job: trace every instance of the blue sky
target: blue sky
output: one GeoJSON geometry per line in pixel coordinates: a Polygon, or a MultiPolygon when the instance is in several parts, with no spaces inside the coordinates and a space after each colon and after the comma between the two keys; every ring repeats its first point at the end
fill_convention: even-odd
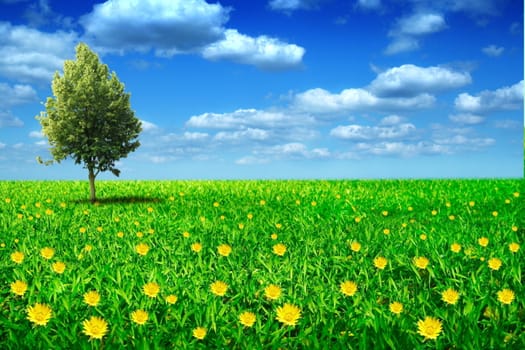
{"type": "MultiPolygon", "coordinates": [[[[65,59],[74,59],[74,48],[78,42],[86,42],[121,80],[131,94],[131,105],[143,125],[140,148],[118,163],[123,179],[338,178],[401,178],[522,177],[523,171],[523,2],[510,0],[256,0],[252,1],[154,0],[56,1],[0,0],[0,179],[87,179],[87,170],[69,161],[47,167],[35,163],[37,155],[49,160],[48,145],[35,118],[44,108],[42,104],[51,93],[50,85],[54,71],[61,71],[65,59]]],[[[112,180],[111,173],[98,176],[112,180]]]]}

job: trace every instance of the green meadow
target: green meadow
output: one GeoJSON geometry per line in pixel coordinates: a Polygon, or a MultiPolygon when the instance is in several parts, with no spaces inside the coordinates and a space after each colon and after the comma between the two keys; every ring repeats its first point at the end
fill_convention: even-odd
{"type": "Polygon", "coordinates": [[[89,188],[87,181],[0,181],[0,349],[430,349],[525,349],[525,289],[523,285],[525,217],[525,193],[522,179],[480,180],[194,181],[97,181],[99,202],[88,202],[89,188]]]}

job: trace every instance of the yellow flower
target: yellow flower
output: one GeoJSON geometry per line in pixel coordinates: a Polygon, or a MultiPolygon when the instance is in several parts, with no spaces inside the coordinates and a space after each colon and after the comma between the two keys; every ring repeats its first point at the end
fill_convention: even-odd
{"type": "Polygon", "coordinates": [[[287,249],[285,245],[281,243],[279,243],[273,246],[273,253],[277,255],[282,256],[285,254],[286,250],[287,249]]]}
{"type": "Polygon", "coordinates": [[[48,215],[52,215],[53,213],[54,212],[50,209],[46,209],[45,214],[48,215]]]}
{"type": "Polygon", "coordinates": [[[433,317],[426,316],[424,320],[419,320],[417,323],[418,329],[418,333],[426,339],[436,339],[442,331],[442,326],[441,321],[433,317]]]}
{"type": "Polygon", "coordinates": [[[107,322],[103,319],[99,317],[95,316],[91,316],[90,320],[84,320],[82,324],[83,326],[83,333],[88,336],[92,339],[102,339],[108,330],[108,326],[107,322]]]}
{"type": "Polygon", "coordinates": [[[513,232],[517,232],[518,230],[518,226],[514,225],[511,227],[511,229],[513,232]]]}
{"type": "Polygon", "coordinates": [[[207,332],[206,328],[202,327],[198,327],[194,329],[192,333],[195,338],[200,340],[204,339],[207,333],[207,332]]]}
{"type": "Polygon", "coordinates": [[[143,243],[138,243],[140,244],[136,245],[135,249],[138,254],[144,256],[148,253],[149,249],[149,246],[147,244],[143,243]]]}
{"type": "Polygon", "coordinates": [[[301,309],[296,306],[291,304],[285,303],[282,307],[278,307],[276,311],[277,311],[277,315],[276,319],[285,325],[292,326],[296,326],[297,322],[301,316],[301,309]]]}
{"type": "Polygon", "coordinates": [[[120,231],[120,232],[117,233],[117,237],[122,238],[124,237],[124,233],[120,231]]]}
{"type": "Polygon", "coordinates": [[[245,226],[244,225],[243,223],[239,223],[238,226],[239,229],[242,230],[243,230],[245,226]]]}
{"type": "Polygon", "coordinates": [[[97,291],[93,290],[94,291],[89,291],[84,294],[83,297],[85,303],[90,306],[96,306],[99,304],[100,300],[100,295],[97,291]]]}
{"type": "Polygon", "coordinates": [[[420,237],[421,240],[426,240],[427,239],[427,235],[425,234],[421,234],[420,237]]]}
{"type": "Polygon", "coordinates": [[[176,303],[178,299],[176,295],[171,294],[166,297],[166,302],[169,304],[174,304],[176,303]]]}
{"type": "Polygon", "coordinates": [[[385,235],[389,235],[390,233],[390,229],[386,228],[383,230],[383,232],[385,235]]]}
{"type": "Polygon", "coordinates": [[[266,298],[270,299],[271,300],[275,300],[279,298],[281,294],[281,289],[279,286],[272,284],[270,284],[264,289],[266,298]]]}
{"type": "Polygon", "coordinates": [[[453,221],[454,219],[455,221],[455,216],[453,215],[449,215],[449,220],[453,221]]]}
{"type": "Polygon", "coordinates": [[[42,248],[40,252],[42,257],[49,260],[50,259],[54,256],[55,251],[54,249],[49,247],[44,247],[46,248],[42,248]]]}
{"type": "Polygon", "coordinates": [[[100,226],[96,228],[97,232],[99,232],[99,233],[103,231],[103,227],[100,227],[100,226]]]}
{"type": "Polygon", "coordinates": [[[451,305],[456,304],[459,298],[459,293],[455,290],[451,288],[448,289],[442,292],[441,297],[442,295],[442,300],[451,305]]]}
{"type": "Polygon", "coordinates": [[[383,212],[382,210],[382,215],[386,217],[387,215],[388,217],[388,211],[384,210],[383,212]]]}
{"type": "Polygon", "coordinates": [[[148,207],[147,210],[148,213],[151,213],[155,210],[151,207],[148,207]]]}
{"type": "Polygon", "coordinates": [[[481,237],[483,238],[478,239],[478,244],[483,247],[486,247],[488,245],[489,241],[489,239],[485,237],[481,237]]]}
{"type": "Polygon", "coordinates": [[[252,327],[256,320],[256,316],[254,313],[247,311],[239,315],[239,321],[243,326],[248,327],[252,327]]]}
{"type": "Polygon", "coordinates": [[[429,260],[425,257],[417,257],[415,258],[414,259],[414,263],[416,266],[417,267],[421,269],[425,269],[427,266],[429,262],[429,260]]]}
{"type": "Polygon", "coordinates": [[[232,249],[230,245],[226,244],[222,244],[218,246],[218,252],[221,256],[225,256],[226,257],[231,253],[232,249]]]}
{"type": "Polygon", "coordinates": [[[213,294],[217,295],[218,296],[223,296],[226,292],[228,288],[228,285],[225,283],[221,281],[217,281],[213,283],[212,283],[210,287],[213,294]]]}
{"type": "Polygon", "coordinates": [[[19,264],[21,264],[24,259],[24,254],[22,252],[16,251],[11,254],[11,260],[16,263],[19,264]]]}
{"type": "Polygon", "coordinates": [[[84,227],[81,227],[79,230],[80,233],[84,233],[88,230],[84,227]]]}
{"type": "Polygon", "coordinates": [[[388,262],[389,261],[385,258],[381,256],[374,258],[374,266],[379,269],[382,270],[385,268],[388,262]]]}
{"type": "Polygon", "coordinates": [[[278,235],[274,233],[271,235],[271,239],[274,240],[276,240],[278,237],[278,235]]]}
{"type": "Polygon", "coordinates": [[[354,220],[357,224],[358,223],[361,221],[361,217],[355,217],[354,220]]]}
{"type": "Polygon", "coordinates": [[[493,211],[492,214],[495,218],[496,217],[498,216],[498,212],[497,211],[493,211]]]}
{"type": "Polygon", "coordinates": [[[143,286],[143,293],[149,297],[154,298],[156,297],[160,290],[160,286],[157,283],[153,282],[149,282],[143,286]]]}
{"type": "Polygon", "coordinates": [[[508,247],[509,247],[509,250],[513,253],[517,253],[520,248],[520,245],[518,243],[512,242],[514,243],[510,243],[508,247]]]}
{"type": "Polygon", "coordinates": [[[437,215],[438,212],[436,210],[432,210],[431,214],[434,216],[437,215]]]}
{"type": "Polygon", "coordinates": [[[390,303],[389,308],[391,312],[397,315],[401,313],[403,310],[403,304],[400,304],[402,303],[395,301],[397,302],[394,302],[390,303]]]}
{"type": "Polygon", "coordinates": [[[266,202],[265,200],[260,200],[260,202],[259,202],[261,206],[263,206],[267,203],[266,202]]]}
{"type": "Polygon", "coordinates": [[[88,244],[88,245],[85,246],[84,249],[86,252],[90,252],[91,251],[93,247],[92,246],[88,244]]]}
{"type": "Polygon", "coordinates": [[[28,320],[36,325],[41,326],[45,326],[50,319],[52,315],[52,311],[49,306],[45,304],[35,303],[34,305],[27,308],[28,320]]]}
{"type": "Polygon", "coordinates": [[[191,250],[197,253],[201,251],[202,247],[202,245],[200,243],[196,242],[191,245],[191,250]]]}
{"type": "Polygon", "coordinates": [[[507,289],[503,289],[503,290],[497,292],[497,296],[499,301],[504,304],[509,304],[514,300],[515,296],[514,292],[511,290],[507,289]]]}
{"type": "Polygon", "coordinates": [[[457,253],[459,253],[461,250],[461,245],[457,243],[453,243],[450,248],[452,252],[457,253]]]}
{"type": "Polygon", "coordinates": [[[184,238],[189,238],[190,237],[190,233],[186,231],[184,232],[182,233],[184,234],[182,234],[184,238]]]}
{"type": "Polygon", "coordinates": [[[282,228],[282,224],[278,223],[276,223],[275,226],[277,229],[281,229],[282,228]]]}
{"type": "Polygon", "coordinates": [[[357,285],[355,282],[351,281],[345,281],[340,284],[340,289],[343,294],[347,296],[353,296],[357,291],[357,285]]]}
{"type": "Polygon", "coordinates": [[[62,262],[56,262],[52,264],[52,268],[55,273],[61,274],[65,271],[66,267],[66,265],[62,262]]]}
{"type": "Polygon", "coordinates": [[[317,202],[316,201],[312,201],[311,204],[311,206],[316,206],[317,204],[317,202]]]}
{"type": "Polygon", "coordinates": [[[359,242],[355,241],[353,242],[352,242],[350,247],[352,251],[357,252],[359,252],[361,248],[361,244],[359,242]]]}
{"type": "Polygon", "coordinates": [[[217,202],[214,202],[213,205],[214,207],[218,207],[221,205],[217,202]]]}
{"type": "Polygon", "coordinates": [[[514,191],[513,196],[517,198],[518,196],[519,198],[520,193],[519,192],[515,192],[514,191]]]}
{"type": "Polygon", "coordinates": [[[498,271],[502,264],[502,261],[498,258],[492,258],[488,260],[488,264],[489,268],[496,271],[497,269],[498,271]]]}
{"type": "Polygon", "coordinates": [[[136,234],[136,235],[138,238],[142,238],[144,234],[142,233],[144,232],[138,231],[136,234]]]}
{"type": "Polygon", "coordinates": [[[11,199],[9,198],[5,198],[5,203],[9,204],[10,202],[11,204],[11,199]]]}
{"type": "Polygon", "coordinates": [[[151,236],[152,235],[155,233],[155,230],[151,228],[149,230],[148,228],[148,232],[151,236]]]}
{"type": "Polygon", "coordinates": [[[28,286],[27,285],[25,282],[18,280],[14,281],[16,282],[11,283],[10,288],[11,286],[11,292],[19,296],[23,296],[26,291],[28,286]]]}
{"type": "Polygon", "coordinates": [[[470,207],[472,207],[476,204],[475,203],[474,201],[470,201],[469,204],[470,207]]]}
{"type": "Polygon", "coordinates": [[[139,325],[142,325],[146,323],[149,317],[148,313],[145,311],[141,309],[138,309],[131,313],[131,317],[132,321],[139,325]]]}
{"type": "Polygon", "coordinates": [[[299,200],[297,200],[295,201],[296,205],[300,205],[301,201],[299,200]]]}
{"type": "Polygon", "coordinates": [[[252,213],[248,213],[247,216],[248,219],[251,220],[253,219],[253,214],[252,213]]]}

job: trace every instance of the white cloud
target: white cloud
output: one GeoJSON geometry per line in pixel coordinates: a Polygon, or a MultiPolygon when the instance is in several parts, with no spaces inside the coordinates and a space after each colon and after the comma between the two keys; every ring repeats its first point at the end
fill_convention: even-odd
{"type": "Polygon", "coordinates": [[[203,141],[207,139],[208,139],[209,135],[210,134],[198,132],[184,132],[182,139],[186,141],[203,141]]]}
{"type": "Polygon", "coordinates": [[[35,138],[39,139],[44,138],[44,134],[40,131],[31,131],[28,136],[31,138],[35,138]]]}
{"type": "Polygon", "coordinates": [[[342,139],[351,140],[367,140],[390,139],[396,139],[409,137],[415,133],[416,127],[410,123],[405,123],[395,126],[386,127],[354,125],[338,126],[330,130],[330,136],[342,139]]]}
{"type": "Polygon", "coordinates": [[[235,142],[248,140],[261,141],[269,139],[271,133],[267,130],[248,128],[248,129],[237,131],[222,131],[217,133],[214,138],[215,141],[224,142],[229,142],[227,141],[235,142]]]}
{"type": "Polygon", "coordinates": [[[418,40],[410,37],[402,36],[397,36],[387,47],[385,50],[385,54],[392,55],[404,52],[414,51],[419,49],[420,45],[418,40]]]}
{"type": "Polygon", "coordinates": [[[158,131],[159,129],[159,128],[156,124],[143,120],[141,120],[141,124],[143,132],[149,133],[150,132],[158,131]]]}
{"type": "Polygon", "coordinates": [[[502,129],[513,129],[522,130],[523,126],[523,123],[519,121],[515,120],[506,119],[504,120],[498,120],[494,122],[494,127],[502,129]]]}
{"type": "Polygon", "coordinates": [[[46,33],[23,26],[14,26],[9,23],[4,22],[0,22],[0,75],[6,77],[15,81],[26,82],[50,83],[55,71],[61,70],[64,60],[74,57],[74,47],[77,40],[77,34],[73,32],[66,32],[60,31],[53,33],[46,33]]]}
{"type": "Polygon", "coordinates": [[[209,45],[202,51],[202,55],[207,59],[214,60],[220,60],[224,59],[243,64],[250,64],[262,69],[271,70],[278,70],[299,67],[301,64],[305,49],[294,44],[290,44],[283,42],[278,39],[269,37],[264,35],[256,38],[241,34],[236,29],[229,29],[225,31],[225,38],[209,45]]]}
{"type": "Polygon", "coordinates": [[[235,163],[241,165],[264,164],[268,163],[271,161],[269,159],[260,157],[252,156],[246,156],[236,160],[235,163]]]}
{"type": "Polygon", "coordinates": [[[12,87],[6,83],[0,83],[0,95],[2,98],[0,104],[0,108],[8,108],[12,106],[35,102],[38,98],[36,91],[29,85],[16,84],[12,87]]]}
{"type": "Polygon", "coordinates": [[[449,147],[430,142],[425,142],[421,141],[416,143],[390,142],[368,143],[358,143],[356,149],[358,153],[370,154],[382,156],[392,156],[411,157],[419,155],[445,154],[450,153],[449,147]]]}
{"type": "Polygon", "coordinates": [[[369,86],[369,90],[377,95],[382,97],[387,96],[391,97],[408,96],[415,96],[423,92],[427,92],[432,93],[457,88],[471,83],[472,79],[468,72],[458,72],[447,68],[432,66],[434,67],[421,67],[410,64],[406,64],[401,66],[388,69],[388,70],[379,74],[369,86]]]}
{"type": "Polygon", "coordinates": [[[358,6],[364,9],[377,9],[381,7],[381,0],[358,0],[358,6]]]}
{"type": "Polygon", "coordinates": [[[455,135],[455,136],[448,138],[434,140],[437,142],[444,145],[455,145],[466,146],[469,148],[476,148],[489,146],[494,144],[495,140],[492,138],[469,138],[463,135],[455,135]]]}
{"type": "Polygon", "coordinates": [[[503,87],[493,91],[487,90],[480,92],[478,95],[474,96],[467,93],[461,93],[455,100],[455,106],[458,110],[467,112],[478,113],[484,113],[492,111],[515,110],[521,109],[523,106],[524,82],[523,80],[509,87],[503,87]]]}
{"type": "Polygon", "coordinates": [[[484,53],[489,56],[495,57],[499,56],[504,52],[504,48],[502,47],[498,47],[495,45],[490,45],[486,47],[485,47],[482,49],[483,53],[484,53]]]}
{"type": "Polygon", "coordinates": [[[459,124],[468,125],[474,125],[479,124],[483,122],[485,118],[484,117],[472,114],[467,113],[465,114],[460,114],[450,115],[449,118],[452,122],[459,124]]]}
{"type": "Polygon", "coordinates": [[[0,128],[7,127],[22,127],[24,124],[20,119],[15,116],[9,111],[4,111],[0,110],[0,128]]]}
{"type": "Polygon", "coordinates": [[[394,125],[399,124],[405,120],[405,118],[397,115],[391,115],[381,119],[380,124],[380,125],[385,126],[390,126],[394,125]]]}
{"type": "Polygon", "coordinates": [[[268,156],[272,158],[281,159],[313,159],[328,158],[330,154],[329,150],[325,148],[315,148],[311,150],[303,143],[295,142],[291,142],[293,143],[288,143],[254,150],[254,154],[258,155],[260,154],[268,156]]]}
{"type": "Polygon", "coordinates": [[[320,0],[270,0],[269,5],[272,10],[288,12],[295,10],[302,9],[310,9],[315,8],[320,0]]]}

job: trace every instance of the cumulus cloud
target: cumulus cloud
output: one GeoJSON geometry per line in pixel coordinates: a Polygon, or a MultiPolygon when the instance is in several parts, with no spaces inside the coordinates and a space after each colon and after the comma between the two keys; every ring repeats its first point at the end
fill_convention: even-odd
{"type": "Polygon", "coordinates": [[[474,96],[467,93],[461,93],[455,100],[455,108],[461,111],[476,113],[485,113],[493,111],[516,110],[521,109],[523,105],[524,81],[523,80],[513,85],[500,88],[492,91],[490,90],[485,90],[474,96]]]}
{"type": "Polygon", "coordinates": [[[426,155],[445,154],[450,153],[450,148],[444,145],[440,145],[432,142],[421,141],[416,143],[390,142],[366,143],[358,143],[356,149],[356,153],[369,154],[381,156],[390,156],[411,157],[419,155],[426,155]]]}
{"type": "Polygon", "coordinates": [[[215,135],[214,140],[221,142],[235,142],[248,140],[261,141],[267,140],[271,135],[271,131],[260,129],[248,128],[244,130],[234,131],[225,131],[219,132],[215,135]]]}
{"type": "Polygon", "coordinates": [[[301,158],[313,159],[326,158],[330,156],[330,152],[325,148],[315,148],[310,150],[305,144],[298,142],[289,143],[258,149],[253,152],[256,154],[260,154],[268,156],[279,159],[303,159],[301,158]]]}
{"type": "Polygon", "coordinates": [[[32,131],[29,133],[29,137],[32,138],[38,138],[36,139],[44,138],[44,136],[42,132],[40,131],[32,131]]]}
{"type": "Polygon", "coordinates": [[[458,72],[447,68],[439,67],[421,67],[410,64],[406,64],[401,66],[388,69],[388,70],[379,74],[369,86],[370,91],[380,97],[386,97],[415,96],[421,93],[421,91],[433,93],[457,88],[471,83],[472,79],[468,72],[458,72]]]}
{"type": "Polygon", "coordinates": [[[243,64],[250,64],[262,69],[271,70],[275,70],[288,69],[300,66],[306,49],[294,44],[290,44],[283,42],[278,39],[265,36],[260,36],[256,38],[241,34],[236,29],[229,29],[225,31],[225,38],[209,45],[202,51],[202,55],[207,59],[214,60],[228,60],[243,64]]]}
{"type": "Polygon", "coordinates": [[[472,114],[467,113],[465,114],[458,114],[450,115],[449,118],[452,122],[459,124],[466,125],[474,125],[482,123],[485,119],[484,117],[472,114]]]}
{"type": "Polygon", "coordinates": [[[381,7],[381,0],[358,0],[358,6],[364,9],[377,9],[381,7]]]}
{"type": "Polygon", "coordinates": [[[0,110],[0,128],[7,127],[22,127],[24,124],[19,118],[15,116],[9,111],[4,111],[0,110]]]}
{"type": "Polygon", "coordinates": [[[405,118],[397,115],[390,115],[381,119],[380,124],[380,125],[385,126],[390,126],[394,125],[399,124],[405,120],[405,118]]]}
{"type": "Polygon", "coordinates": [[[415,133],[416,127],[410,123],[406,123],[398,125],[386,127],[382,126],[363,126],[354,124],[352,125],[341,126],[341,125],[334,128],[330,131],[330,135],[339,139],[352,140],[369,140],[392,139],[397,139],[409,137],[415,133]]]}
{"type": "Polygon", "coordinates": [[[288,12],[300,9],[308,9],[315,8],[320,0],[270,0],[269,5],[272,10],[288,12]]]}
{"type": "Polygon", "coordinates": [[[414,38],[403,36],[397,36],[387,47],[385,50],[385,54],[389,55],[393,55],[404,52],[414,51],[419,49],[420,45],[418,40],[414,38]]]}
{"type": "Polygon", "coordinates": [[[143,120],[141,120],[142,131],[147,133],[154,132],[159,130],[159,128],[156,124],[143,120]]]}
{"type": "Polygon", "coordinates": [[[0,83],[0,96],[2,96],[2,99],[0,103],[0,108],[8,108],[16,105],[20,105],[37,101],[38,97],[36,91],[29,85],[18,84],[11,86],[6,83],[0,83]]]}
{"type": "Polygon", "coordinates": [[[503,47],[499,47],[495,45],[490,45],[488,46],[483,48],[482,51],[484,53],[489,56],[494,57],[500,56],[504,51],[504,49],[503,47]]]}

